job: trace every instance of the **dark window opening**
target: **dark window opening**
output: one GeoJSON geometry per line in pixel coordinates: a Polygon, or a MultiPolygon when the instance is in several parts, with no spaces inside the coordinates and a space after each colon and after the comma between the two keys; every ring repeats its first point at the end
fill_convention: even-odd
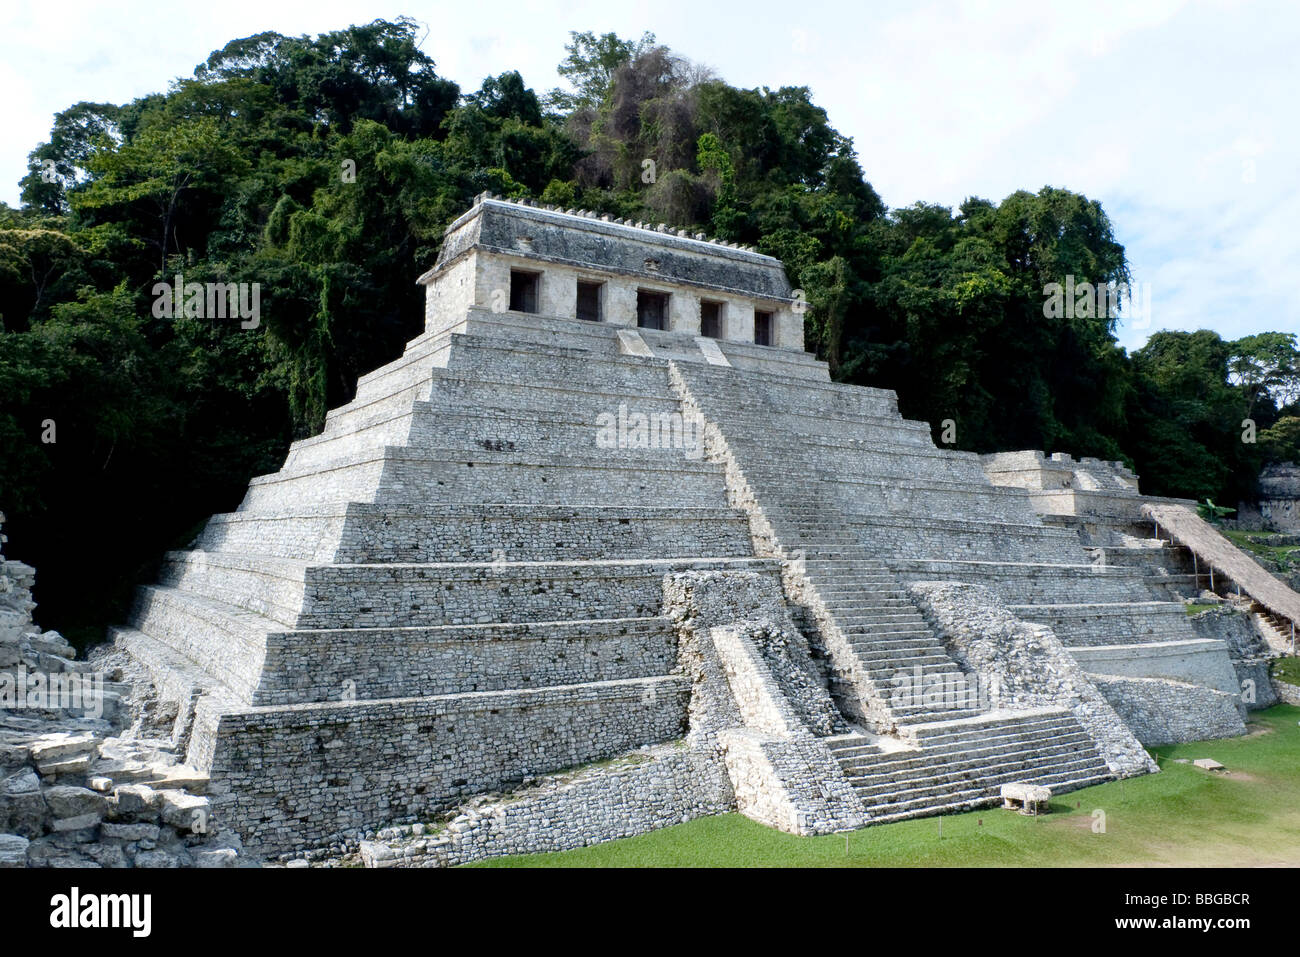
{"type": "Polygon", "coordinates": [[[538,298],[539,274],[535,273],[512,270],[510,276],[510,310],[535,314],[538,310],[538,298]]]}
{"type": "Polygon", "coordinates": [[[637,323],[640,328],[663,330],[667,328],[668,304],[668,295],[644,290],[638,290],[637,299],[637,323]]]}
{"type": "Polygon", "coordinates": [[[764,311],[756,311],[754,319],[754,342],[759,345],[768,346],[772,345],[772,329],[773,313],[764,311]]]}
{"type": "Polygon", "coordinates": [[[716,339],[721,339],[721,303],[708,301],[701,301],[701,336],[716,339]]]}
{"type": "Polygon", "coordinates": [[[600,303],[601,289],[601,284],[597,283],[578,281],[577,286],[577,316],[578,320],[597,322],[601,321],[600,303]]]}

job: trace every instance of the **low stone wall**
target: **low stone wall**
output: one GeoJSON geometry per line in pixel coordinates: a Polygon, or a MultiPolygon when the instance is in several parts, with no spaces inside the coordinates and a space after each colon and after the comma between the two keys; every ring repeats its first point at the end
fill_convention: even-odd
{"type": "Polygon", "coordinates": [[[452,866],[497,856],[561,851],[631,836],[705,816],[735,809],[729,776],[717,756],[686,749],[683,741],[641,750],[595,766],[546,777],[534,785],[502,796],[489,796],[459,809],[446,824],[385,829],[360,845],[361,860],[369,867],[452,866]]]}
{"type": "Polygon", "coordinates": [[[1201,686],[1164,679],[1092,675],[1091,680],[1142,742],[1148,745],[1179,743],[1243,735],[1246,731],[1235,696],[1201,686]]]}
{"type": "Polygon", "coordinates": [[[1275,695],[1278,701],[1289,705],[1300,706],[1300,687],[1272,679],[1269,681],[1269,686],[1275,695]]]}
{"type": "Polygon", "coordinates": [[[321,844],[338,835],[356,835],[384,821],[410,823],[452,807],[473,794],[497,789],[531,776],[600,759],[683,735],[689,686],[677,676],[531,690],[239,710],[208,695],[197,706],[190,761],[234,793],[232,816],[249,846],[270,851],[321,844]]]}
{"type": "Polygon", "coordinates": [[[1044,606],[1009,604],[1012,612],[1021,618],[1048,626],[1067,648],[1184,640],[1193,638],[1182,603],[1169,601],[1152,601],[1118,604],[1092,604],[1044,606]]]}

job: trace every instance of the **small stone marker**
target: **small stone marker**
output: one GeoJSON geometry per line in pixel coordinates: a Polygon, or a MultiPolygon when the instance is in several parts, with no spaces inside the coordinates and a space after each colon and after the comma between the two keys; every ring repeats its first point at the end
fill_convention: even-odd
{"type": "Polygon", "coordinates": [[[1226,771],[1225,766],[1215,760],[1207,758],[1197,759],[1192,763],[1196,766],[1211,771],[1226,771]]]}
{"type": "Polygon", "coordinates": [[[708,364],[730,367],[731,364],[719,346],[715,339],[704,337],[696,337],[695,341],[708,364]]]}
{"type": "Polygon", "coordinates": [[[1003,784],[1000,791],[1004,809],[1014,809],[1018,807],[1021,814],[1034,815],[1047,812],[1052,793],[1049,787],[1023,783],[1003,784]]]}
{"type": "Polygon", "coordinates": [[[618,329],[617,334],[620,354],[646,358],[654,358],[654,353],[635,329],[618,329]]]}

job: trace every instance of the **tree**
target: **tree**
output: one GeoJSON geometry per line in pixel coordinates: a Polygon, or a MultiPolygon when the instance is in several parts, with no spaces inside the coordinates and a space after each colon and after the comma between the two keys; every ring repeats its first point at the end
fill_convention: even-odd
{"type": "MultiPolygon", "coordinates": [[[[223,180],[243,174],[249,165],[242,151],[222,136],[215,119],[201,118],[173,125],[151,126],[134,139],[119,146],[102,140],[88,162],[95,177],[73,201],[77,211],[142,206],[150,208],[156,232],[151,242],[158,250],[159,274],[166,273],[166,258],[173,249],[179,254],[184,249],[178,229],[186,211],[185,203],[195,194],[205,194],[208,203],[220,202],[223,180]]],[[[191,238],[196,245],[201,234],[191,238]]]]}
{"type": "Polygon", "coordinates": [[[557,67],[557,71],[575,90],[570,92],[555,88],[547,95],[548,105],[553,110],[569,113],[597,107],[604,102],[616,70],[623,65],[656,45],[655,34],[646,31],[638,41],[623,40],[613,33],[607,33],[598,37],[590,31],[584,32],[570,31],[571,41],[564,46],[568,54],[557,67]]]}
{"type": "Polygon", "coordinates": [[[29,173],[21,181],[21,198],[25,205],[50,215],[59,215],[68,211],[67,193],[89,176],[89,160],[101,142],[120,140],[119,120],[121,109],[113,104],[81,102],[56,114],[49,142],[41,144],[29,154],[29,173]]]}
{"type": "Polygon", "coordinates": [[[1282,407],[1300,399],[1300,350],[1295,333],[1265,332],[1241,338],[1230,344],[1230,355],[1227,362],[1229,380],[1238,386],[1244,394],[1245,401],[1244,416],[1251,417],[1262,400],[1271,406],[1282,407]]]}

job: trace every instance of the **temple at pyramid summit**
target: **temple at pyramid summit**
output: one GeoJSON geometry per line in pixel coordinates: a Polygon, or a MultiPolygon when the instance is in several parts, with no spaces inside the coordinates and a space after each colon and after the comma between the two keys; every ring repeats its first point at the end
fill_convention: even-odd
{"type": "Polygon", "coordinates": [[[1271,704],[1265,661],[1300,616],[1300,598],[1256,577],[1188,502],[1145,497],[1122,464],[1026,451],[987,456],[935,447],[929,424],[902,418],[894,392],[836,383],[803,343],[803,304],[778,259],[682,230],[482,195],[448,229],[436,263],[424,276],[426,326],[398,359],[360,378],[354,400],[330,412],[322,434],[294,443],[280,471],[252,479],[237,511],[214,516],[189,550],[172,553],[113,638],[166,705],[172,743],[207,784],[216,815],[265,854],[343,843],[375,866],[457,863],[494,854],[566,849],[732,810],[798,835],[997,804],[1007,785],[1056,793],[1158,769],[1142,745],[1240,735],[1247,709],[1271,704]],[[1190,618],[1184,599],[1214,591],[1238,613],[1190,618]]]}

